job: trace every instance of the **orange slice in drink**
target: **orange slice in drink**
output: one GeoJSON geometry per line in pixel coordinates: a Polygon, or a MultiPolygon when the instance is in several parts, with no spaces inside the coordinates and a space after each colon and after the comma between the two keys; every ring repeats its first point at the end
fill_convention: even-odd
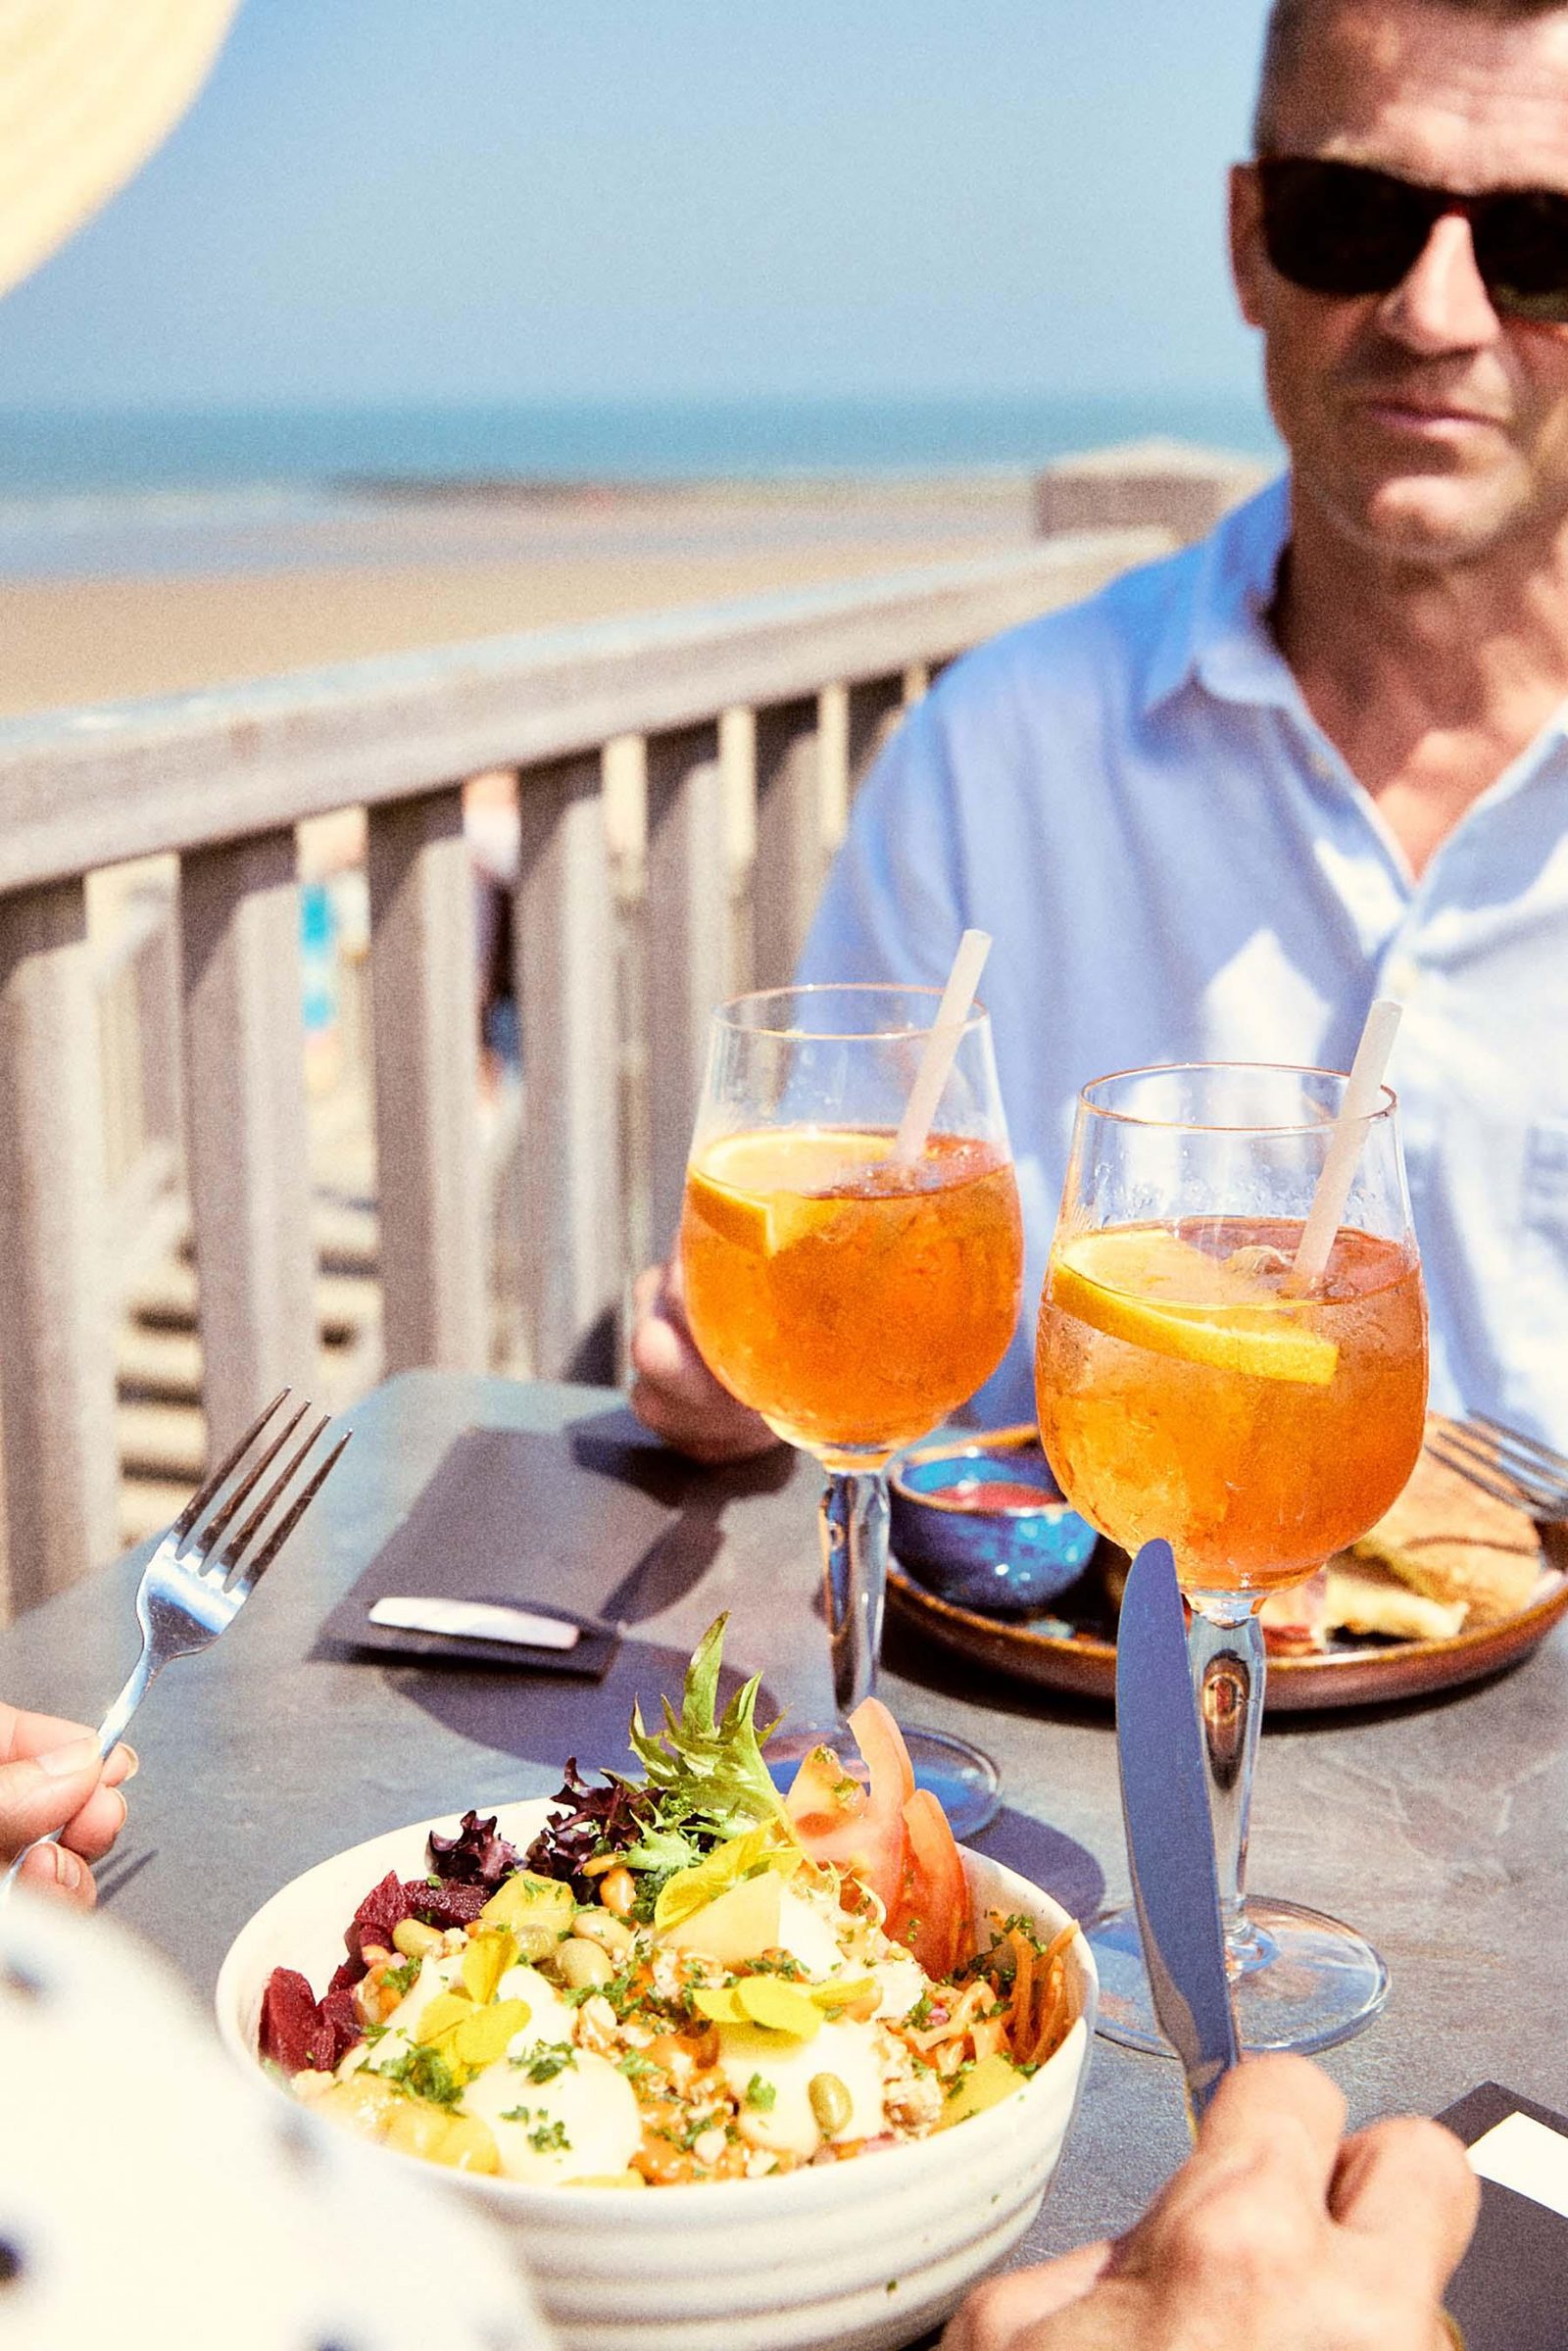
{"type": "Polygon", "coordinates": [[[751,1253],[769,1257],[798,1241],[822,1231],[832,1218],[844,1188],[891,1153],[892,1136],[852,1130],[785,1129],[742,1133],[724,1137],[703,1149],[687,1177],[690,1209],[716,1232],[751,1253]]]}
{"type": "Polygon", "coordinates": [[[1104,1334],[1156,1352],[1241,1374],[1312,1386],[1327,1386],[1336,1374],[1339,1347],[1303,1322],[1298,1302],[1277,1295],[1247,1274],[1158,1228],[1110,1229],[1075,1238],[1054,1255],[1050,1276],[1050,1298],[1060,1310],[1104,1334]]]}

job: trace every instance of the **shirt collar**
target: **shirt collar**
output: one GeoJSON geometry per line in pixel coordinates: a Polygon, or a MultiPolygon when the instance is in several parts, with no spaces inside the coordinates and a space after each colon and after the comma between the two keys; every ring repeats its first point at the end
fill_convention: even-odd
{"type": "Polygon", "coordinates": [[[1191,554],[1182,582],[1155,642],[1146,671],[1143,707],[1147,715],[1196,679],[1223,699],[1254,704],[1295,702],[1295,682],[1266,622],[1280,559],[1289,535],[1289,477],[1283,474],[1229,514],[1191,554]]]}
{"type": "MultiPolygon", "coordinates": [[[[1293,711],[1312,733],[1317,730],[1305,711],[1296,678],[1280,651],[1268,620],[1281,558],[1289,538],[1291,486],[1285,473],[1227,514],[1210,534],[1190,551],[1184,576],[1152,651],[1145,678],[1143,706],[1146,716],[1195,681],[1219,699],[1256,708],[1272,706],[1293,711]]],[[[1492,790],[1501,798],[1532,778],[1568,737],[1568,704],[1563,704],[1492,790]]]]}

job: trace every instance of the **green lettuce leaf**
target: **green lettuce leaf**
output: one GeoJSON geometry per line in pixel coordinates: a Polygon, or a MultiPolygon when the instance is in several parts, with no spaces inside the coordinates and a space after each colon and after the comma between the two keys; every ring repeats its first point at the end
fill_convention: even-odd
{"type": "Polygon", "coordinates": [[[662,1820],[667,1829],[688,1827],[728,1839],[762,1824],[775,1824],[791,1836],[782,1800],[771,1780],[761,1749],[774,1725],[759,1732],[755,1718],[760,1676],[754,1676],[735,1693],[721,1716],[715,1714],[726,1614],[721,1614],[706,1632],[688,1666],[679,1717],[665,1697],[662,1729],[650,1733],[635,1702],[629,1739],[658,1797],[662,1820]]]}

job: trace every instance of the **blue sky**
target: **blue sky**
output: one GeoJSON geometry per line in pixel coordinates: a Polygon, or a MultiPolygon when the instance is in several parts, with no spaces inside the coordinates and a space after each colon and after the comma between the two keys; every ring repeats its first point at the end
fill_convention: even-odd
{"type": "Polygon", "coordinates": [[[246,0],[215,75],[184,124],[111,208],[0,309],[0,404],[63,406],[711,396],[1091,392],[1129,387],[1245,393],[1257,378],[1251,340],[1234,320],[1222,252],[1223,166],[1243,150],[1265,0],[246,0]]]}

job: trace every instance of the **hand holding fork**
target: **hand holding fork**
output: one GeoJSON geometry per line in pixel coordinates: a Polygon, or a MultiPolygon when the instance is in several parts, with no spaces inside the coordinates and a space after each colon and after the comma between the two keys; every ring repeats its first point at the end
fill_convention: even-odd
{"type": "MultiPolygon", "coordinates": [[[[117,1773],[114,1749],[153,1678],[172,1658],[203,1649],[226,1630],[329,1474],[349,1440],[345,1432],[264,1536],[264,1531],[327,1426],[325,1417],[310,1432],[220,1549],[219,1543],[262,1478],[312,1408],[303,1403],[254,1461],[246,1462],[291,1391],[283,1390],[203,1486],[160,1541],[143,1574],[135,1600],[143,1646],[134,1669],[95,1736],[41,1756],[41,1777],[59,1777],[63,1801],[72,1805],[58,1825],[24,1844],[0,1882],[0,1900],[9,1894],[32,1854],[59,1841],[66,1826],[88,1850],[107,1850],[119,1826],[87,1819],[97,1801],[95,1787],[113,1788],[135,1767],[128,1749],[117,1773]],[[242,1474],[220,1501],[216,1497],[236,1471],[242,1474]],[[96,1768],[111,1758],[100,1782],[96,1768]]],[[[17,1717],[10,1734],[24,1753],[37,1753],[33,1733],[17,1725],[45,1724],[50,1732],[72,1729],[44,1718],[17,1717]]],[[[37,1817],[49,1818],[47,1803],[33,1777],[28,1789],[37,1817]]],[[[64,1869],[56,1874],[63,1888],[90,1898],[81,1874],[73,1887],[64,1869]]]]}

